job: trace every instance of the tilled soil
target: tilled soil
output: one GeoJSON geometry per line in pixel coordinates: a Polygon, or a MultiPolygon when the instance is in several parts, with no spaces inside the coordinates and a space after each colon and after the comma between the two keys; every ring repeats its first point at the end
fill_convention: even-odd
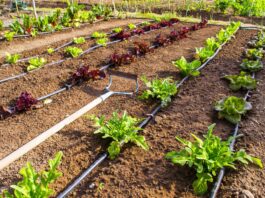
{"type": "MultiPolygon", "coordinates": [[[[50,45],[56,42],[59,42],[66,39],[71,39],[74,37],[78,37],[86,35],[89,35],[94,32],[97,31],[104,29],[112,28],[122,26],[131,23],[136,23],[144,20],[139,19],[127,19],[125,20],[113,19],[110,21],[104,21],[92,24],[89,24],[82,27],[81,28],[65,30],[56,32],[51,34],[44,35],[40,35],[35,38],[29,37],[31,38],[15,39],[14,41],[10,42],[4,41],[0,41],[0,58],[3,58],[6,54],[7,51],[11,54],[17,53],[21,53],[26,50],[32,50],[36,48],[43,47],[47,47],[47,45],[50,45]]],[[[44,49],[45,50],[48,48],[44,49]]]]}
{"type": "MultiPolygon", "coordinates": [[[[194,171],[186,167],[181,167],[175,166],[165,160],[164,155],[169,151],[181,149],[182,145],[175,140],[176,135],[186,139],[191,139],[190,132],[201,136],[206,133],[208,124],[217,123],[215,134],[225,139],[229,136],[234,126],[223,120],[218,120],[213,109],[214,102],[221,99],[226,96],[231,95],[243,96],[245,93],[234,93],[228,89],[227,82],[219,79],[225,74],[234,74],[240,71],[238,66],[242,59],[243,48],[249,39],[257,33],[254,31],[239,31],[235,39],[227,45],[217,56],[202,72],[201,76],[194,79],[190,79],[181,89],[178,95],[168,107],[158,114],[154,123],[147,126],[143,133],[150,147],[150,151],[147,152],[135,146],[128,146],[116,160],[105,162],[98,168],[73,192],[72,197],[171,197],[196,197],[193,193],[191,184],[195,177],[194,171]],[[95,187],[91,188],[93,183],[95,187]]],[[[252,172],[256,171],[261,172],[254,166],[252,172]]],[[[244,121],[252,115],[248,115],[243,121],[244,121]]],[[[255,155],[255,151],[249,153],[255,155]]],[[[106,102],[106,109],[109,102],[106,102]]],[[[263,194],[261,192],[254,195],[263,194]]],[[[258,188],[259,184],[254,186],[258,188]]]]}
{"type": "MultiPolygon", "coordinates": [[[[265,149],[264,130],[265,126],[264,122],[265,112],[265,82],[264,77],[265,71],[263,70],[258,72],[256,78],[259,83],[257,90],[254,91],[250,100],[253,105],[253,109],[249,115],[247,119],[242,122],[241,127],[239,133],[244,135],[243,137],[237,140],[236,149],[242,148],[253,155],[259,157],[265,163],[265,155],[264,151],[265,149]]],[[[252,165],[253,166],[241,167],[236,171],[229,170],[224,178],[219,195],[221,197],[227,198],[230,197],[248,197],[252,195],[260,198],[264,197],[265,193],[265,174],[264,169],[257,169],[257,167],[252,165]]],[[[263,65],[265,62],[265,60],[263,60],[263,65]]]]}
{"type": "MultiPolygon", "coordinates": [[[[82,118],[73,123],[32,151],[0,172],[0,176],[1,186],[8,186],[19,178],[18,171],[27,161],[31,161],[34,166],[39,170],[45,167],[45,162],[54,155],[57,151],[62,150],[65,156],[62,164],[60,168],[64,175],[53,185],[56,192],[61,191],[72,180],[86,168],[95,158],[98,153],[103,151],[107,148],[106,140],[102,141],[99,137],[93,134],[94,129],[92,121],[82,118]]],[[[68,115],[74,112],[89,102],[101,93],[108,80],[109,79],[88,83],[53,97],[53,103],[44,108],[22,114],[12,117],[0,122],[1,140],[1,158],[24,144],[68,115]]],[[[145,75],[150,78],[157,76],[161,77],[170,76],[176,76],[176,69],[172,66],[171,61],[184,56],[190,59],[194,53],[194,48],[202,46],[207,38],[216,34],[221,28],[214,26],[209,27],[192,33],[187,38],[166,47],[159,48],[144,57],[137,59],[137,61],[127,66],[120,67],[118,70],[125,73],[131,73],[139,75],[137,76],[145,75]]],[[[47,69],[43,69],[24,78],[0,86],[5,94],[1,96],[5,104],[9,100],[13,99],[19,93],[26,88],[36,96],[40,96],[56,88],[61,81],[57,71],[62,72],[64,77],[70,69],[77,68],[83,61],[88,62],[99,63],[115,51],[121,51],[131,46],[132,40],[127,43],[120,43],[108,48],[99,49],[79,61],[74,61],[61,66],[60,71],[57,67],[47,69]],[[10,89],[5,88],[9,86],[10,89]]],[[[133,97],[126,97],[114,96],[88,114],[100,115],[104,114],[109,117],[114,110],[120,111],[127,110],[132,116],[142,117],[154,107],[155,103],[146,103],[133,97]]],[[[116,78],[115,77],[113,89],[124,90],[124,83],[127,89],[133,89],[135,85],[132,81],[116,78]]],[[[158,32],[134,39],[152,41],[158,32]]],[[[166,35],[170,30],[162,30],[166,35]]],[[[140,90],[142,91],[144,87],[141,82],[140,90]]]]}

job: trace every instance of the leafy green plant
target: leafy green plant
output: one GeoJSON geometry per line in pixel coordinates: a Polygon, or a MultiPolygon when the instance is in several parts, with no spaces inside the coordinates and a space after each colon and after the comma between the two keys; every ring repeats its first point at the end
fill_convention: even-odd
{"type": "Polygon", "coordinates": [[[144,82],[148,89],[143,92],[141,96],[138,97],[141,99],[147,99],[151,98],[160,100],[162,104],[162,106],[164,106],[169,105],[167,104],[171,102],[171,97],[177,93],[177,90],[175,82],[171,79],[173,78],[158,79],[156,78],[151,81],[148,81],[146,77],[144,76],[140,79],[144,82]]]}
{"type": "Polygon", "coordinates": [[[70,21],[75,21],[73,20],[78,19],[79,13],[79,12],[83,10],[85,6],[84,5],[80,5],[76,2],[71,2],[68,0],[67,1],[67,3],[68,5],[66,9],[66,15],[68,15],[68,17],[72,20],[70,21]]]}
{"type": "MultiPolygon", "coordinates": [[[[62,152],[58,152],[55,157],[54,159],[50,159],[48,165],[49,163],[49,170],[45,171],[38,172],[34,169],[30,163],[27,163],[25,167],[20,170],[20,174],[24,178],[15,185],[11,185],[11,187],[15,190],[11,193],[6,190],[3,193],[3,198],[34,198],[47,198],[53,195],[54,191],[49,187],[52,183],[61,176],[62,176],[62,173],[57,170],[61,162],[61,161],[63,154],[62,152]]],[[[1,194],[0,197],[2,197],[1,194]]]]}
{"type": "Polygon", "coordinates": [[[39,31],[44,32],[48,32],[52,31],[52,26],[49,22],[49,17],[47,16],[39,16],[35,22],[34,24],[35,26],[38,30],[39,31]]]}
{"type": "Polygon", "coordinates": [[[103,32],[93,32],[91,36],[93,38],[97,38],[95,39],[102,38],[106,38],[107,36],[107,34],[103,32]]]}
{"type": "Polygon", "coordinates": [[[195,58],[201,61],[202,62],[204,62],[209,58],[216,52],[211,50],[206,47],[202,47],[200,48],[196,48],[196,51],[195,58]]]}
{"type": "Polygon", "coordinates": [[[131,30],[136,29],[136,25],[131,23],[132,24],[128,24],[128,28],[131,30]]]}
{"type": "Polygon", "coordinates": [[[117,27],[113,29],[112,32],[117,33],[119,33],[124,30],[120,27],[117,27]]]}
{"type": "Polygon", "coordinates": [[[96,40],[96,44],[104,46],[104,47],[107,46],[108,38],[100,38],[96,40]]]}
{"type": "Polygon", "coordinates": [[[54,48],[48,48],[47,51],[48,54],[50,54],[54,53],[55,49],[54,51],[54,48]]]}
{"type": "Polygon", "coordinates": [[[83,23],[88,22],[93,23],[91,22],[95,21],[96,17],[92,11],[80,11],[79,13],[79,17],[78,17],[80,21],[81,22],[83,23]]]}
{"type": "Polygon", "coordinates": [[[263,51],[262,48],[258,48],[260,49],[247,49],[245,52],[246,57],[251,60],[255,60],[262,59],[263,55],[263,51]]]}
{"type": "Polygon", "coordinates": [[[19,60],[20,56],[19,54],[15,54],[11,55],[10,53],[6,53],[6,57],[5,62],[10,64],[14,64],[19,60]]]}
{"type": "Polygon", "coordinates": [[[33,58],[29,59],[29,64],[31,64],[27,67],[27,71],[31,71],[37,69],[41,67],[47,62],[46,59],[37,57],[35,58],[33,58]]]}
{"type": "Polygon", "coordinates": [[[261,60],[253,60],[243,59],[243,61],[240,65],[240,66],[243,70],[251,72],[255,72],[259,71],[263,68],[263,64],[261,60]]]}
{"type": "Polygon", "coordinates": [[[206,47],[208,50],[215,51],[220,47],[220,45],[216,40],[214,37],[210,37],[212,38],[208,38],[206,41],[206,47]]]}
{"type": "Polygon", "coordinates": [[[249,90],[254,89],[255,89],[257,85],[257,81],[254,79],[249,75],[248,75],[244,72],[240,72],[240,74],[238,75],[227,75],[222,78],[226,79],[230,81],[230,83],[229,87],[234,91],[236,91],[242,88],[249,90]]]}
{"type": "Polygon", "coordinates": [[[16,33],[14,32],[13,32],[8,31],[4,33],[4,36],[7,41],[12,41],[16,33]]]}
{"type": "Polygon", "coordinates": [[[228,97],[217,102],[216,101],[215,107],[214,107],[217,112],[218,110],[218,117],[220,118],[224,118],[230,122],[234,124],[236,124],[240,122],[241,120],[242,115],[243,115],[248,111],[252,109],[252,104],[246,101],[242,98],[239,98],[235,96],[230,96],[228,97]]]}
{"type": "Polygon", "coordinates": [[[83,50],[77,47],[67,47],[65,50],[66,53],[74,58],[78,57],[83,51],[83,50]]]}
{"type": "Polygon", "coordinates": [[[102,138],[108,138],[112,139],[112,141],[109,146],[108,148],[108,152],[110,159],[114,159],[120,152],[123,145],[128,143],[131,142],[144,149],[144,150],[148,150],[148,146],[145,140],[144,136],[137,135],[141,128],[136,126],[138,125],[139,120],[128,115],[125,111],[121,117],[120,117],[117,112],[114,112],[111,119],[107,121],[105,120],[105,116],[97,117],[92,117],[92,118],[95,122],[95,126],[100,128],[93,133],[98,134],[103,134],[102,138]]]}
{"type": "Polygon", "coordinates": [[[217,136],[213,135],[213,130],[216,124],[213,124],[208,127],[208,131],[206,135],[204,135],[204,140],[200,138],[193,134],[191,134],[195,141],[193,142],[188,141],[179,137],[176,137],[176,140],[183,144],[186,147],[180,151],[171,151],[166,154],[165,158],[173,163],[181,166],[188,165],[196,170],[196,179],[192,184],[194,191],[197,195],[202,195],[207,192],[208,188],[208,183],[214,181],[214,178],[219,170],[224,167],[236,169],[236,162],[239,162],[243,164],[247,164],[250,162],[255,164],[261,168],[264,168],[261,160],[257,158],[253,157],[249,155],[242,149],[236,152],[231,151],[229,147],[232,137],[227,141],[223,141],[217,136]]]}
{"type": "Polygon", "coordinates": [[[24,30],[21,24],[16,20],[8,26],[10,27],[10,28],[12,32],[15,32],[17,34],[24,34],[24,30]]]}
{"type": "Polygon", "coordinates": [[[201,62],[197,60],[195,60],[191,62],[187,62],[187,60],[182,56],[179,60],[171,62],[175,65],[173,66],[175,66],[179,69],[182,76],[197,76],[201,73],[195,69],[197,69],[197,68],[201,66],[201,62]]]}
{"type": "Polygon", "coordinates": [[[73,41],[75,44],[82,44],[86,42],[84,41],[86,41],[84,37],[77,37],[79,38],[74,38],[73,41]]]}
{"type": "Polygon", "coordinates": [[[225,12],[229,7],[231,4],[231,0],[214,0],[214,5],[216,10],[220,10],[222,13],[226,13],[225,12]]]}

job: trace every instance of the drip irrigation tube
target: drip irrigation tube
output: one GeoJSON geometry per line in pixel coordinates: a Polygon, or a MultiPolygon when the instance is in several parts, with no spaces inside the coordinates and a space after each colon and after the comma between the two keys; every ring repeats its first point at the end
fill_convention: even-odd
{"type": "MultiPolygon", "coordinates": [[[[36,71],[44,67],[51,66],[65,62],[67,60],[72,59],[68,57],[69,58],[59,60],[54,62],[49,63],[37,69],[35,69],[29,72],[23,72],[17,75],[5,78],[1,80],[0,79],[0,84],[11,80],[17,79],[28,74],[28,73],[36,71]]],[[[89,48],[81,53],[78,58],[79,58],[83,55],[91,52],[101,47],[103,47],[103,45],[99,45],[99,44],[89,48]]],[[[120,42],[124,41],[122,40],[116,40],[114,41],[113,41],[106,43],[107,46],[120,42]]],[[[160,29],[156,29],[154,30],[152,30],[144,32],[143,34],[146,34],[155,31],[160,29]]],[[[135,35],[130,37],[131,38],[137,37],[139,35],[135,35]]],[[[162,29],[164,29],[170,27],[168,26],[166,27],[159,28],[162,29]]],[[[37,56],[34,57],[38,57],[38,54],[37,56]]],[[[28,59],[27,57],[26,59],[28,59]]]]}
{"type": "MultiPolygon", "coordinates": [[[[76,186],[98,166],[105,160],[107,159],[108,154],[105,152],[99,156],[80,176],[71,184],[63,191],[56,197],[59,198],[63,198],[67,196],[76,186]]],[[[147,114],[147,116],[144,121],[143,120],[139,126],[140,128],[144,128],[155,116],[162,108],[162,104],[160,104],[150,113],[152,114],[147,114]]],[[[198,71],[204,68],[211,60],[215,58],[222,48],[232,37],[230,37],[226,42],[222,44],[210,58],[203,64],[198,68],[197,69],[198,71]]],[[[178,88],[183,85],[184,82],[188,80],[188,78],[190,77],[186,76],[180,82],[176,84],[177,89],[178,88]]],[[[239,28],[234,32],[234,36],[236,34],[239,28]]]]}
{"type": "MultiPolygon", "coordinates": [[[[214,184],[210,194],[210,198],[216,198],[224,176],[225,172],[225,168],[223,167],[220,171],[218,175],[217,180],[214,184]]],[[[238,135],[239,127],[239,125],[241,124],[237,123],[233,131],[232,136],[233,138],[229,146],[230,150],[233,151],[234,151],[234,146],[238,135]]],[[[245,95],[244,98],[245,102],[246,101],[251,97],[251,92],[252,91],[248,90],[245,95]]],[[[253,80],[255,77],[255,73],[253,73],[252,76],[253,80]]]]}
{"type": "Polygon", "coordinates": [[[122,78],[125,78],[133,80],[136,82],[136,86],[134,91],[129,92],[111,91],[110,88],[112,84],[112,75],[115,75],[115,72],[112,72],[112,74],[110,74],[110,78],[108,86],[105,88],[106,92],[95,99],[80,109],[64,119],[50,128],[31,140],[27,143],[22,146],[2,159],[0,161],[0,171],[11,163],[30,151],[56,133],[74,121],[79,118],[92,109],[103,102],[111,96],[116,95],[124,95],[131,96],[135,93],[138,92],[139,87],[138,84],[137,76],[133,75],[127,76],[122,78]]]}

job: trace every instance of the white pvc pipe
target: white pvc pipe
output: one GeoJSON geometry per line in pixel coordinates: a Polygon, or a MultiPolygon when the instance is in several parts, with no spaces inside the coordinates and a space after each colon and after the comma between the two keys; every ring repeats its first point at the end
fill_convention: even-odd
{"type": "Polygon", "coordinates": [[[88,104],[69,116],[46,131],[36,137],[24,145],[2,159],[0,161],[0,170],[2,170],[3,169],[16,160],[21,157],[28,152],[36,147],[50,137],[62,129],[66,126],[74,121],[95,107],[104,101],[109,97],[115,93],[111,91],[108,92],[100,96],[88,104]]]}

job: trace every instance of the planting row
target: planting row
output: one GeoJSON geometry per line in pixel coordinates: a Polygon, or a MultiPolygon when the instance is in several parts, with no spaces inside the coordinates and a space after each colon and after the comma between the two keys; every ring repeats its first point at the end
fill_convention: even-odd
{"type": "MultiPolygon", "coordinates": [[[[115,33],[107,37],[107,34],[105,33],[94,32],[91,37],[96,39],[96,44],[97,45],[93,44],[92,48],[90,43],[84,44],[86,39],[82,37],[74,39],[74,43],[78,44],[82,46],[89,46],[89,48],[84,50],[78,47],[67,47],[62,53],[62,55],[56,53],[54,56],[50,56],[57,50],[50,48],[46,51],[51,55],[46,57],[53,61],[47,64],[47,58],[35,56],[31,58],[27,58],[22,60],[28,60],[28,65],[26,67],[23,65],[25,68],[25,72],[19,74],[15,76],[11,76],[0,80],[0,83],[6,82],[24,76],[29,72],[31,72],[45,66],[50,66],[62,63],[72,58],[76,58],[88,53],[90,53],[98,48],[102,47],[126,40],[130,38],[151,32],[154,30],[156,30],[167,27],[170,27],[176,23],[178,23],[178,19],[170,19],[167,21],[162,21],[158,23],[151,24],[147,22],[140,25],[144,26],[139,28],[135,29],[136,28],[134,24],[130,24],[131,29],[127,30],[123,30],[122,28],[114,28],[115,33]],[[61,59],[55,61],[53,57],[57,58],[58,55],[61,59]],[[108,42],[110,38],[111,42],[108,42]],[[66,56],[66,58],[63,57],[66,56]]],[[[7,62],[13,64],[18,62],[19,57],[18,53],[13,55],[8,55],[6,61],[7,62]]]]}
{"type": "Polygon", "coordinates": [[[71,3],[69,2],[65,13],[62,14],[60,8],[50,15],[45,16],[41,16],[37,18],[34,18],[30,16],[25,14],[21,16],[21,23],[17,19],[9,26],[10,30],[4,33],[4,38],[8,41],[12,41],[15,35],[23,35],[36,36],[40,33],[45,33],[62,30],[65,27],[79,27],[81,23],[88,23],[86,22],[93,23],[97,19],[102,19],[100,18],[108,19],[112,12],[110,8],[103,5],[94,5],[90,11],[85,11],[84,6],[79,4],[75,2],[71,3]]]}
{"type": "MultiPolygon", "coordinates": [[[[127,53],[123,54],[119,54],[115,53],[111,56],[107,65],[102,67],[102,69],[93,70],[89,71],[89,66],[84,66],[80,68],[73,74],[71,78],[64,83],[65,85],[59,90],[54,92],[55,94],[51,93],[46,96],[44,96],[39,99],[34,99],[28,92],[23,92],[16,102],[15,106],[11,107],[1,107],[0,116],[4,118],[11,115],[28,110],[32,108],[36,108],[38,101],[46,99],[46,98],[71,88],[75,85],[79,84],[84,81],[100,79],[105,78],[106,76],[103,70],[107,69],[109,67],[113,67],[121,65],[128,64],[135,60],[137,56],[142,56],[156,48],[160,46],[163,46],[187,37],[187,33],[191,31],[195,31],[205,27],[208,21],[204,20],[198,24],[193,25],[190,27],[184,27],[177,31],[176,30],[169,32],[171,33],[167,36],[158,35],[155,40],[153,45],[149,45],[148,43],[143,42],[139,42],[135,43],[135,47],[127,53]]],[[[213,53],[216,48],[215,49],[211,49],[213,53]]],[[[201,65],[199,60],[199,65],[197,63],[197,66],[201,65]]]]}
{"type": "MultiPolygon", "coordinates": [[[[165,105],[170,101],[170,97],[176,93],[176,89],[175,83],[168,79],[161,80],[157,79],[153,81],[149,82],[144,78],[143,79],[150,88],[150,89],[143,93],[141,98],[149,98],[149,97],[161,99],[162,102],[163,100],[163,105],[165,105]]],[[[236,31],[237,27],[238,26],[234,24],[229,27],[225,32],[226,37],[225,41],[230,38],[232,34],[236,31]]],[[[197,68],[194,66],[190,73],[186,74],[187,75],[199,75],[197,74],[199,73],[194,71],[200,66],[198,62],[195,64],[190,64],[186,60],[185,64],[187,68],[188,65],[198,65],[197,68]]],[[[123,121],[132,123],[135,127],[134,123],[137,121],[135,119],[131,119],[128,115],[124,114],[120,122],[124,122],[123,121]]],[[[117,150],[117,145],[120,146],[120,144],[117,144],[117,140],[114,139],[114,144],[111,146],[117,150]]],[[[205,51],[210,51],[210,50],[212,46],[207,42],[205,51]]],[[[104,124],[104,120],[103,118],[99,119],[96,119],[98,124],[100,125],[100,124],[104,124]],[[101,122],[99,123],[99,122],[101,119],[101,122]]],[[[138,144],[143,146],[145,148],[147,147],[140,143],[142,143],[142,139],[140,136],[138,144]]],[[[104,131],[105,125],[103,125],[100,131],[106,132],[108,131],[104,131]]],[[[209,58],[210,56],[206,57],[204,56],[205,60],[200,60],[203,62],[209,58]]],[[[118,119],[117,115],[115,113],[114,116],[114,120],[118,119]]],[[[198,52],[196,58],[201,59],[201,56],[198,56],[198,52]]],[[[105,124],[110,124],[113,122],[109,121],[111,122],[106,122],[105,124]]],[[[223,42],[219,41],[217,42],[219,45],[223,42]]],[[[185,61],[182,60],[185,58],[181,58],[182,61],[178,61],[181,62],[185,62],[185,61]]],[[[134,136],[137,140],[137,137],[139,137],[134,135],[133,138],[134,136]]],[[[177,65],[177,61],[173,62],[177,65]]],[[[123,145],[124,140],[123,142],[121,139],[122,145],[123,145]]],[[[214,50],[213,53],[215,52],[214,50]]],[[[134,134],[133,132],[132,135],[134,134]]]]}

